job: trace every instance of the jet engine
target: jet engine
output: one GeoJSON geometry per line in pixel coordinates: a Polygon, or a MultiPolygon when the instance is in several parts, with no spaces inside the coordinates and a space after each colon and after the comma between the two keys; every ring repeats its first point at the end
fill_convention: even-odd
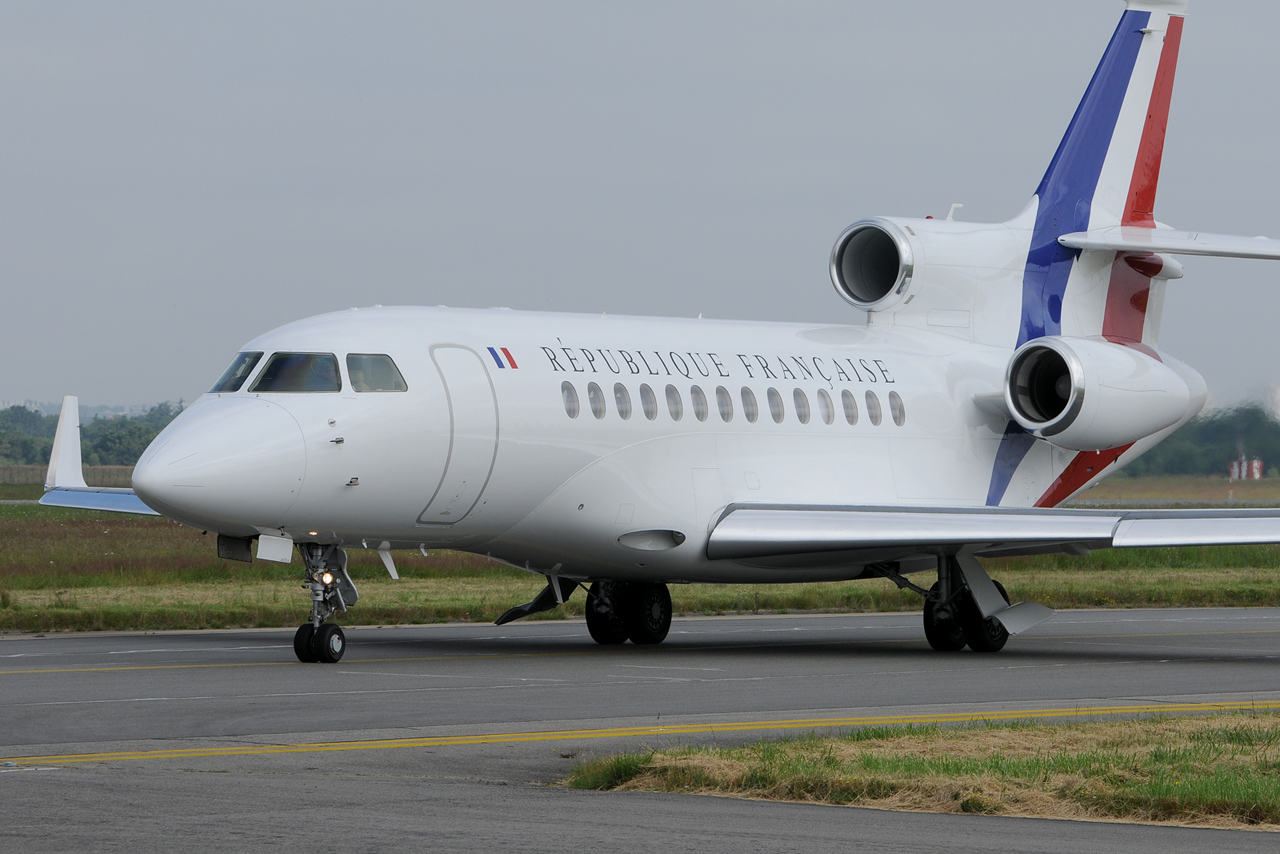
{"type": "Polygon", "coordinates": [[[910,285],[915,263],[911,242],[900,225],[889,219],[879,217],[859,221],[848,227],[838,238],[831,254],[830,265],[831,278],[841,296],[859,308],[869,311],[884,309],[898,301],[910,285]]]}
{"type": "Polygon", "coordinates": [[[1193,415],[1203,403],[1203,380],[1188,367],[1139,350],[1099,339],[1051,336],[1030,340],[1015,351],[1006,368],[1005,403],[1015,421],[1030,433],[1060,447],[1080,451],[1096,451],[1120,447],[1156,433],[1193,415]]]}

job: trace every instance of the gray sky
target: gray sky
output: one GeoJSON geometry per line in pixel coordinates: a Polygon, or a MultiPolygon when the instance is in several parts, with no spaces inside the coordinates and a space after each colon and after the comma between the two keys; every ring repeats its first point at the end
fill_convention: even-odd
{"type": "MultiPolygon", "coordinates": [[[[194,397],[208,388],[242,343],[269,328],[308,315],[360,304],[418,304],[790,320],[857,320],[826,278],[827,253],[843,225],[867,215],[944,215],[952,202],[965,203],[960,219],[999,221],[1017,212],[1035,188],[1124,6],[1119,0],[712,3],[71,3],[6,1],[0,8],[0,285],[4,297],[0,400],[54,400],[73,392],[86,404],[134,404],[194,397]]],[[[1180,228],[1279,237],[1275,34],[1280,28],[1280,5],[1272,0],[1193,0],[1182,48],[1156,216],[1180,228]]],[[[1275,263],[1192,258],[1169,292],[1161,347],[1201,370],[1216,404],[1274,397],[1280,381],[1275,263]]]]}

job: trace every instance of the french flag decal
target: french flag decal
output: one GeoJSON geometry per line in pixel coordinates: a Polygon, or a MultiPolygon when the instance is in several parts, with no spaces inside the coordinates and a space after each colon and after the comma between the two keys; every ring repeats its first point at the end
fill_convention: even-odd
{"type": "Polygon", "coordinates": [[[500,369],[510,368],[513,369],[519,369],[509,350],[505,347],[501,348],[487,347],[488,351],[500,369]]]}

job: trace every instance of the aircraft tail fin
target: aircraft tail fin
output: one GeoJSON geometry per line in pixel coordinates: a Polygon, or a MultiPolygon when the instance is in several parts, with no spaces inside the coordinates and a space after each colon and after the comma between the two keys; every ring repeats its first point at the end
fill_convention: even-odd
{"type": "Polygon", "coordinates": [[[1036,192],[1037,205],[1034,229],[1023,282],[1023,303],[1018,345],[1047,334],[1101,335],[1120,342],[1154,346],[1163,294],[1162,263],[1152,257],[1147,264],[1128,263],[1111,252],[1085,252],[1059,243],[1060,236],[1117,226],[1155,229],[1154,205],[1186,5],[1185,0],[1131,0],[1036,192]]]}

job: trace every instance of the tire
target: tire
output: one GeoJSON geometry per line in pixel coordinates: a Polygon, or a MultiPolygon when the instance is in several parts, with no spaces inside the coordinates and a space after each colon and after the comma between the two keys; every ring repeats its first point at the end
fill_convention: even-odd
{"type": "Polygon", "coordinates": [[[925,600],[923,618],[925,636],[931,648],[938,651],[949,652],[959,651],[965,647],[967,643],[961,622],[953,617],[945,620],[938,620],[935,615],[935,599],[939,586],[936,582],[930,590],[930,596],[925,600]]]}
{"type": "Polygon", "coordinates": [[[345,637],[341,627],[335,624],[324,624],[316,631],[312,639],[311,646],[312,653],[317,661],[325,663],[336,663],[340,661],[345,651],[345,637]]]}
{"type": "Polygon", "coordinates": [[[622,619],[617,613],[618,607],[626,596],[625,585],[613,583],[610,598],[615,608],[609,608],[601,602],[602,582],[597,581],[592,583],[588,591],[585,609],[586,622],[590,635],[595,642],[602,645],[616,645],[624,643],[627,639],[627,631],[622,619]]]}
{"type": "Polygon", "coordinates": [[[634,643],[640,645],[660,644],[668,634],[672,617],[672,605],[667,585],[660,583],[632,583],[627,586],[623,609],[623,620],[628,638],[634,643]]]}
{"type": "MultiPolygon", "coordinates": [[[[999,621],[994,618],[983,618],[971,596],[969,596],[965,609],[965,618],[962,622],[965,639],[970,649],[976,652],[996,652],[1002,649],[1008,641],[1009,633],[999,621]]],[[[1008,593],[1000,582],[993,582],[1006,603],[1009,603],[1008,593]]]]}
{"type": "Polygon", "coordinates": [[[295,634],[293,643],[295,654],[300,662],[309,663],[315,663],[317,659],[312,651],[312,642],[315,629],[311,623],[305,623],[300,626],[295,634]]]}

